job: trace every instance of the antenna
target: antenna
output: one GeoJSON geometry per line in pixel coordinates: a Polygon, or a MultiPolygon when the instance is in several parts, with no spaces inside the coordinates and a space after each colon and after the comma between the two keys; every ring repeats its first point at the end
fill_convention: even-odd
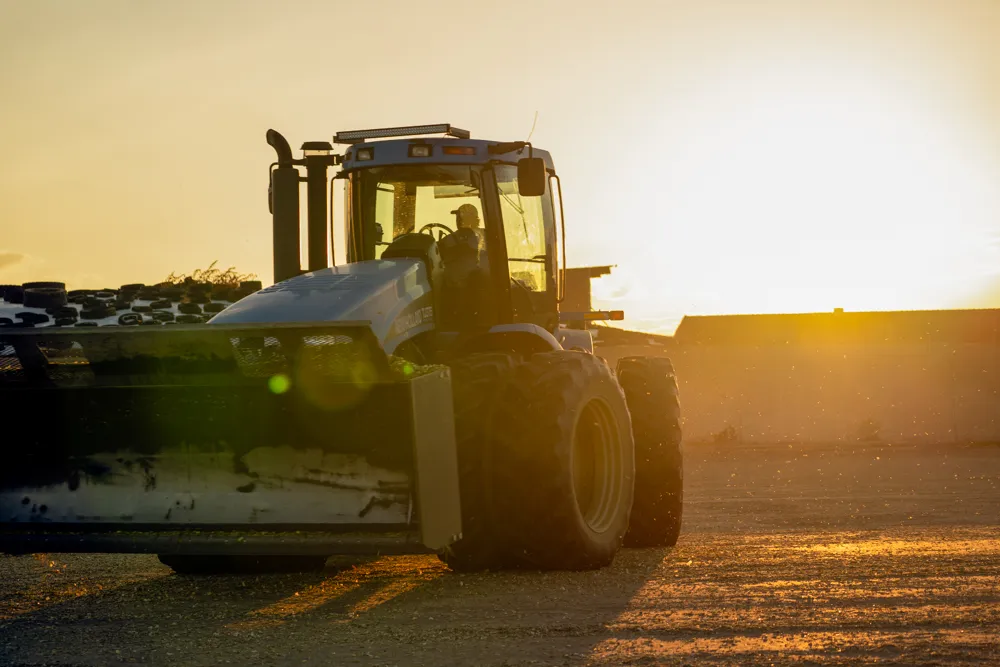
{"type": "Polygon", "coordinates": [[[525,141],[526,143],[530,142],[531,137],[533,134],[537,121],[538,116],[538,112],[536,109],[534,116],[533,123],[531,129],[527,138],[525,141]]]}

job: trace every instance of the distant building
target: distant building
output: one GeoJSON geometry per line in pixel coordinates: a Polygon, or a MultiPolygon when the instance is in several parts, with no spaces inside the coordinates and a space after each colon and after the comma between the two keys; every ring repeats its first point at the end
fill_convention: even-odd
{"type": "Polygon", "coordinates": [[[838,343],[850,344],[921,343],[1000,343],[1000,309],[844,312],[838,308],[835,312],[791,314],[760,314],[705,316],[685,316],[674,335],[677,343],[684,345],[709,344],[744,345],[778,345],[838,343]]]}

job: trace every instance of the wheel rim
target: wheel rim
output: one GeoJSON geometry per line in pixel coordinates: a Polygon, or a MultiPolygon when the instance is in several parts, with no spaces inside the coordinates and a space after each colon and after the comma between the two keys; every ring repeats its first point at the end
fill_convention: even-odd
{"type": "Polygon", "coordinates": [[[603,400],[593,399],[581,411],[574,433],[571,459],[574,491],[578,508],[586,524],[595,532],[604,532],[610,527],[616,517],[622,485],[621,475],[622,465],[619,437],[611,408],[603,400]]]}

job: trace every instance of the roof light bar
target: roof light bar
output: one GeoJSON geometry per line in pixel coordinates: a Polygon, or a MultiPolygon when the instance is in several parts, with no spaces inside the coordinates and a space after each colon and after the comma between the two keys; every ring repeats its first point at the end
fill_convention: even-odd
{"type": "Polygon", "coordinates": [[[336,134],[333,139],[334,143],[343,144],[351,144],[360,142],[368,139],[432,134],[442,133],[455,138],[464,139],[469,139],[471,135],[469,131],[454,127],[450,124],[437,124],[433,125],[420,125],[362,130],[343,131],[336,134]]]}

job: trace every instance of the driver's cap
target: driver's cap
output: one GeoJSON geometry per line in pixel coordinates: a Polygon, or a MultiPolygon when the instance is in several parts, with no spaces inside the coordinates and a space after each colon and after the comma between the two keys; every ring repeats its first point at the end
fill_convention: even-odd
{"type": "Polygon", "coordinates": [[[465,216],[473,216],[478,217],[478,211],[474,205],[466,203],[462,205],[449,213],[454,214],[461,214],[465,216]]]}

